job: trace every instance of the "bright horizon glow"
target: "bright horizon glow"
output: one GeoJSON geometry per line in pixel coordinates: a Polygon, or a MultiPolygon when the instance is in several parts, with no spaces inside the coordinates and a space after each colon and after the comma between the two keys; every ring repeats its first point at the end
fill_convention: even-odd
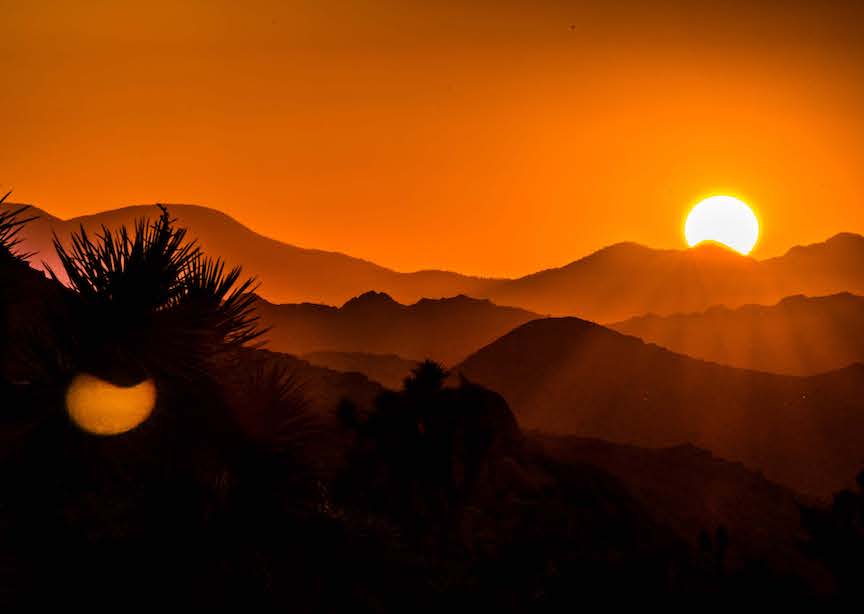
{"type": "Polygon", "coordinates": [[[752,209],[744,202],[731,196],[719,195],[707,198],[698,203],[690,212],[687,217],[684,230],[687,243],[691,248],[705,241],[713,241],[724,245],[744,255],[751,253],[759,237],[759,223],[752,209]]]}
{"type": "Polygon", "coordinates": [[[117,435],[133,429],[146,420],[154,409],[156,398],[156,388],[153,379],[145,380],[133,386],[126,387],[118,386],[89,374],[79,374],[72,381],[66,393],[66,404],[69,415],[78,426],[87,432],[98,435],[117,435]]]}

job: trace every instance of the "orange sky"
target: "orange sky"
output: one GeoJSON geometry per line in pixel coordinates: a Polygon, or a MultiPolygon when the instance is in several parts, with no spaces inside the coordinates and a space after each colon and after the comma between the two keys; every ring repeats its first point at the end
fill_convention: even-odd
{"type": "Polygon", "coordinates": [[[655,246],[683,246],[683,214],[701,196],[725,191],[752,203],[762,220],[763,236],[753,255],[762,257],[845,230],[864,232],[864,204],[860,192],[864,160],[864,9],[851,2],[595,2],[480,0],[460,2],[371,1],[64,1],[0,0],[3,145],[0,149],[0,188],[14,189],[14,200],[34,203],[62,217],[142,202],[188,202],[218,207],[262,233],[299,245],[342,251],[402,270],[435,267],[491,275],[514,275],[566,263],[608,243],[629,239],[655,246]]]}

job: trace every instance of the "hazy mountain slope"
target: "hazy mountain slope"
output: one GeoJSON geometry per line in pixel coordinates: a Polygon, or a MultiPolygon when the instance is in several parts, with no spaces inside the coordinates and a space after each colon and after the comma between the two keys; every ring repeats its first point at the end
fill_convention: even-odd
{"type": "Polygon", "coordinates": [[[461,296],[435,300],[426,298],[412,305],[402,305],[384,293],[368,292],[350,300],[340,308],[312,304],[274,305],[262,300],[257,301],[256,309],[263,325],[270,328],[266,338],[271,349],[297,354],[326,351],[381,354],[395,354],[404,358],[419,360],[430,358],[446,364],[454,364],[510,330],[539,316],[520,309],[498,306],[488,301],[461,296]]]}
{"type": "Polygon", "coordinates": [[[747,305],[733,310],[717,306],[704,312],[666,316],[646,315],[611,325],[614,329],[688,355],[738,367],[789,374],[808,375],[841,368],[857,362],[864,362],[864,298],[847,293],[811,298],[801,296],[789,297],[772,306],[747,305]]]}
{"type": "Polygon", "coordinates": [[[341,401],[348,398],[361,408],[369,408],[382,390],[382,386],[358,372],[344,372],[311,363],[303,359],[287,354],[263,350],[250,350],[245,351],[243,358],[245,366],[259,364],[269,367],[276,366],[291,376],[309,407],[319,414],[333,416],[341,401]]]}
{"type": "Polygon", "coordinates": [[[490,291],[489,298],[500,304],[515,305],[541,313],[560,315],[572,314],[599,322],[612,322],[647,313],[666,314],[701,311],[713,305],[722,304],[732,307],[750,303],[772,304],[786,296],[797,294],[819,295],[845,291],[864,293],[864,236],[841,233],[823,243],[793,248],[784,256],[762,261],[743,256],[713,244],[705,244],[689,250],[657,250],[630,243],[610,246],[564,267],[543,271],[518,279],[501,282],[490,291]]]}
{"type": "Polygon", "coordinates": [[[362,373],[370,379],[392,389],[399,389],[405,379],[418,364],[417,361],[408,360],[394,354],[373,354],[358,352],[330,352],[324,351],[305,354],[300,357],[313,365],[320,366],[342,372],[355,372],[362,373]]]}
{"type": "Polygon", "coordinates": [[[537,320],[527,323],[469,357],[457,370],[476,382],[496,390],[505,397],[524,426],[556,433],[571,434],[645,446],[666,446],[690,443],[709,449],[723,457],[760,469],[771,479],[807,493],[826,495],[849,483],[864,463],[864,367],[859,366],[819,376],[800,378],[735,369],[686,357],[576,318],[537,320]]]}
{"type": "MultiPolygon", "coordinates": [[[[296,247],[258,234],[221,212],[201,206],[171,204],[169,210],[179,223],[190,228],[190,236],[195,237],[204,250],[223,259],[231,265],[242,264],[246,274],[256,276],[262,283],[260,293],[269,299],[278,302],[316,301],[330,304],[341,304],[350,298],[371,289],[386,291],[399,300],[413,302],[425,297],[451,296],[462,293],[476,295],[483,294],[485,289],[492,281],[443,271],[397,272],[364,260],[333,252],[296,247]]],[[[154,218],[159,213],[155,205],[132,206],[64,221],[38,210],[40,218],[27,226],[22,233],[26,250],[39,252],[33,261],[38,263],[44,260],[53,266],[57,262],[51,247],[52,231],[64,240],[82,224],[88,232],[97,232],[103,224],[113,229],[123,224],[131,226],[135,220],[147,216],[154,218]]]]}

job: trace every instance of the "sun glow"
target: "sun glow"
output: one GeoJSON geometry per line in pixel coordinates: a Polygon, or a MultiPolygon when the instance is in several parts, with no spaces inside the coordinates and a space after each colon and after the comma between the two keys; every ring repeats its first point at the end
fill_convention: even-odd
{"type": "Polygon", "coordinates": [[[688,245],[692,247],[704,241],[713,241],[724,245],[742,254],[749,254],[757,242],[759,234],[759,223],[752,209],[745,202],[730,196],[713,196],[700,202],[689,212],[685,225],[685,237],[688,245]]]}
{"type": "Polygon", "coordinates": [[[88,374],[79,374],[72,381],[66,393],[66,407],[71,418],[82,429],[95,435],[117,435],[128,431],[136,427],[149,417],[155,405],[156,397],[156,388],[153,379],[145,380],[133,386],[121,387],[88,374]]]}

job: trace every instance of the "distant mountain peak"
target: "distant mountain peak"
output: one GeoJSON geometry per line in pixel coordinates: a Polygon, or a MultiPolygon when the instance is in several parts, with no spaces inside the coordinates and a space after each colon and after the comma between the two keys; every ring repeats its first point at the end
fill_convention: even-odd
{"type": "Polygon", "coordinates": [[[368,291],[351,299],[342,305],[342,310],[349,310],[359,308],[396,306],[403,307],[388,294],[384,292],[372,291],[368,291]]]}
{"type": "Polygon", "coordinates": [[[472,305],[479,304],[494,305],[489,299],[472,297],[464,294],[460,294],[452,296],[437,298],[421,298],[415,305],[429,305],[436,304],[457,306],[460,305],[472,305]]]}
{"type": "Polygon", "coordinates": [[[848,232],[841,232],[834,235],[825,241],[827,243],[845,241],[849,241],[860,242],[864,241],[864,236],[856,233],[848,232]]]}
{"type": "Polygon", "coordinates": [[[803,245],[798,245],[794,246],[787,251],[785,256],[799,256],[814,252],[822,252],[829,249],[848,248],[859,248],[864,247],[864,236],[856,233],[848,232],[840,232],[830,237],[824,241],[803,245]]]}
{"type": "Polygon", "coordinates": [[[712,240],[705,240],[691,247],[687,253],[695,257],[714,257],[738,259],[743,259],[748,257],[723,244],[712,240]]]}

